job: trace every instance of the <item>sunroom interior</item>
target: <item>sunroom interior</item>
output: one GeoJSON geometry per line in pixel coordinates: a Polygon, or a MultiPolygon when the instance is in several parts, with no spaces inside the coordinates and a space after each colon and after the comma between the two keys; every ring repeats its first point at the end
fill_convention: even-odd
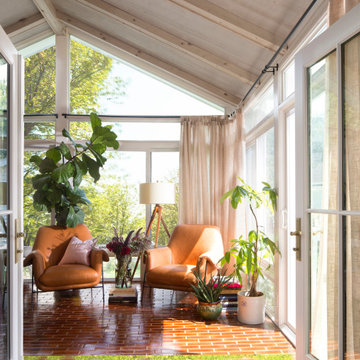
{"type": "MultiPolygon", "coordinates": [[[[173,183],[176,191],[175,203],[162,205],[162,216],[170,232],[179,224],[205,224],[219,226],[225,251],[231,248],[231,240],[247,233],[255,225],[243,203],[235,211],[228,200],[220,201],[223,195],[242,180],[261,191],[264,182],[277,190],[277,206],[274,212],[257,210],[261,231],[275,241],[279,249],[271,265],[265,258],[261,265],[264,277],[259,279],[258,286],[266,296],[266,321],[263,325],[245,326],[236,319],[236,305],[228,303],[216,322],[203,322],[196,312],[196,299],[190,292],[142,288],[145,266],[135,255],[131,261],[137,295],[136,303],[108,304],[109,292],[114,282],[116,259],[110,253],[110,262],[104,262],[105,300],[98,289],[33,293],[32,268],[13,263],[2,276],[1,357],[12,359],[33,355],[54,355],[283,354],[289,358],[356,359],[360,358],[360,295],[359,288],[360,252],[358,176],[359,150],[357,144],[360,113],[360,6],[357,0],[272,1],[228,0],[163,0],[149,1],[113,0],[2,0],[0,18],[1,39],[7,38],[22,57],[16,97],[21,100],[18,128],[21,132],[19,168],[22,173],[21,190],[17,204],[23,237],[21,247],[24,257],[30,252],[39,227],[55,223],[51,214],[34,207],[32,178],[37,171],[30,159],[34,155],[44,156],[47,150],[66,140],[62,129],[67,130],[75,141],[84,142],[91,136],[90,112],[94,112],[116,133],[119,147],[105,152],[106,161],[96,184],[89,175],[81,185],[92,205],[84,207],[84,222],[97,241],[97,247],[104,248],[116,231],[124,235],[139,228],[147,229],[154,206],[139,202],[139,185],[143,183],[173,183]],[[22,299],[17,316],[10,305],[15,295],[22,299]],[[13,278],[11,272],[20,274],[13,278]]],[[[152,226],[150,236],[158,238],[158,247],[166,247],[170,240],[164,227],[152,226]]],[[[6,93],[6,80],[12,84],[4,57],[0,61],[0,96],[6,93]]],[[[2,240],[0,265],[6,269],[6,252],[14,247],[8,234],[2,240]]],[[[3,195],[0,214],[6,224],[11,217],[3,195]]],[[[2,174],[2,192],[11,194],[12,186],[2,174]]],[[[248,286],[250,280],[243,276],[243,289],[248,286]]],[[[2,139],[8,135],[3,126],[2,139]]]]}

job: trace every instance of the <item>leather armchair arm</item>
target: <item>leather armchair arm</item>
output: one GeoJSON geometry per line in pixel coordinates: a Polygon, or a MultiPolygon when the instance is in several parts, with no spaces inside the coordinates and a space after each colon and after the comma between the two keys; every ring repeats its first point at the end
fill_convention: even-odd
{"type": "Polygon", "coordinates": [[[94,269],[99,273],[101,273],[101,269],[102,263],[103,261],[107,262],[109,261],[109,257],[108,253],[104,250],[93,248],[90,254],[90,266],[94,269]]]}
{"type": "Polygon", "coordinates": [[[220,266],[218,263],[219,261],[224,255],[223,253],[218,254],[220,253],[213,251],[208,251],[208,252],[201,254],[198,259],[197,263],[197,267],[200,266],[200,270],[201,274],[204,274],[206,268],[207,275],[208,274],[217,271],[220,266]]]}
{"type": "Polygon", "coordinates": [[[33,272],[35,279],[39,278],[43,273],[45,269],[45,258],[41,251],[37,250],[33,250],[30,254],[28,254],[24,260],[23,265],[25,267],[31,265],[33,266],[33,272]]]}
{"type": "Polygon", "coordinates": [[[145,254],[146,254],[146,269],[149,270],[158,266],[170,264],[172,264],[173,258],[171,249],[168,247],[164,247],[162,248],[158,248],[147,250],[145,254]]]}

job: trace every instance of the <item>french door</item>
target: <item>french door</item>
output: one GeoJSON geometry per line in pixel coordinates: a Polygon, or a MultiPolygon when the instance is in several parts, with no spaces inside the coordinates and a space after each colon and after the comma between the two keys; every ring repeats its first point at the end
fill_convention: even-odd
{"type": "Polygon", "coordinates": [[[296,332],[296,349],[297,359],[360,359],[360,5],[358,5],[300,52],[295,58],[296,74],[296,209],[297,224],[291,233],[297,238],[295,249],[297,255],[296,272],[297,287],[296,332]]]}
{"type": "Polygon", "coordinates": [[[22,90],[22,61],[15,48],[0,26],[0,278],[1,299],[0,318],[0,359],[21,359],[23,351],[22,306],[23,293],[22,286],[22,241],[21,237],[22,215],[22,169],[23,155],[22,105],[23,101],[22,90]]]}

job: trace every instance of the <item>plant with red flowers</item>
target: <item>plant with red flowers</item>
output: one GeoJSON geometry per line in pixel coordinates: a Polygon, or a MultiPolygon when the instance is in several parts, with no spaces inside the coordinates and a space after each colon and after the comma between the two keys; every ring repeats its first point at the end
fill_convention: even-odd
{"type": "Polygon", "coordinates": [[[125,239],[121,234],[120,236],[118,230],[114,227],[114,235],[109,243],[106,244],[106,248],[110,251],[114,253],[117,260],[115,282],[115,287],[128,287],[132,285],[129,285],[131,278],[128,273],[131,273],[129,266],[132,256],[136,256],[140,254],[149,248],[151,244],[151,238],[144,233],[141,233],[142,227],[134,234],[135,231],[133,230],[129,232],[125,239]]]}

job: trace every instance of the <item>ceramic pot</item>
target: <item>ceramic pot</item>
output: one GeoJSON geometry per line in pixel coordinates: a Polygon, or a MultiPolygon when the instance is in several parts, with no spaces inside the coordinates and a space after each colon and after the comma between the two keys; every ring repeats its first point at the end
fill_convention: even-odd
{"type": "Polygon", "coordinates": [[[265,307],[266,299],[264,293],[260,296],[254,297],[244,296],[248,292],[242,291],[238,292],[237,299],[238,299],[237,312],[237,317],[239,321],[245,324],[262,324],[265,320],[265,307]]]}
{"type": "Polygon", "coordinates": [[[216,320],[219,316],[221,313],[222,309],[222,305],[220,301],[219,302],[213,303],[209,303],[199,302],[197,309],[201,317],[205,320],[216,320]]]}

